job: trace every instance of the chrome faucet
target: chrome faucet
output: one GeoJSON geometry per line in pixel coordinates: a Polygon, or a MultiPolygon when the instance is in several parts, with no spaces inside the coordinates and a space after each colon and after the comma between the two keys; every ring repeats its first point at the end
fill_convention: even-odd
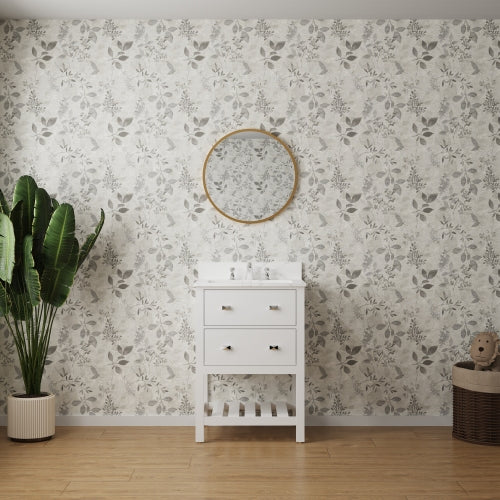
{"type": "Polygon", "coordinates": [[[245,279],[248,280],[252,280],[253,278],[253,272],[252,263],[250,262],[247,263],[245,279]]]}
{"type": "Polygon", "coordinates": [[[264,270],[264,274],[265,280],[270,280],[270,271],[269,267],[265,267],[264,270]]]}
{"type": "Polygon", "coordinates": [[[235,278],[235,269],[236,268],[232,267],[230,269],[230,280],[234,280],[235,278]]]}

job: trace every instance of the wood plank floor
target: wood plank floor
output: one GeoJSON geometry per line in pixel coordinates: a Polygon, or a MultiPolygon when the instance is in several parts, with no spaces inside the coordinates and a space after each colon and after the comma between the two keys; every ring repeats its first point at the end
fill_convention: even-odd
{"type": "Polygon", "coordinates": [[[453,439],[450,428],[368,427],[306,427],[306,444],[294,443],[295,428],[278,427],[268,428],[206,428],[207,443],[194,443],[194,427],[58,427],[54,438],[49,442],[28,444],[14,443],[7,439],[5,428],[0,428],[0,498],[84,498],[88,499],[123,498],[241,499],[246,498],[279,499],[462,499],[500,499],[500,448],[469,444],[453,439]]]}

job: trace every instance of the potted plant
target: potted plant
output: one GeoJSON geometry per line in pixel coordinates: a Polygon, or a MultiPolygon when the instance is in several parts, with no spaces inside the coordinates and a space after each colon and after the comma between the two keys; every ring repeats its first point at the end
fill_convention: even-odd
{"type": "Polygon", "coordinates": [[[18,355],[26,394],[15,394],[8,397],[8,435],[12,440],[37,441],[51,438],[55,432],[55,396],[41,391],[41,383],[48,351],[51,333],[57,311],[67,298],[76,273],[96,241],[104,222],[104,213],[101,208],[100,219],[93,233],[89,235],[81,248],[75,236],[75,220],[73,207],[67,203],[60,204],[43,189],[38,187],[32,177],[22,175],[15,186],[11,210],[0,190],[0,316],[4,316],[8,327],[13,336],[18,355]]]}

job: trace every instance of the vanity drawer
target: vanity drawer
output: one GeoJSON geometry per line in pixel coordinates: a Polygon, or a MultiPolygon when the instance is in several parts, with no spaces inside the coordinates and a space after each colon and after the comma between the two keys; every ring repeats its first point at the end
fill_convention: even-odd
{"type": "Polygon", "coordinates": [[[253,290],[244,289],[234,290],[227,290],[205,290],[204,311],[204,319],[205,325],[238,326],[276,326],[280,325],[284,326],[296,324],[296,291],[279,289],[253,290]]]}
{"type": "Polygon", "coordinates": [[[296,365],[296,329],[205,329],[204,334],[204,365],[221,365],[225,366],[238,365],[296,365]]]}

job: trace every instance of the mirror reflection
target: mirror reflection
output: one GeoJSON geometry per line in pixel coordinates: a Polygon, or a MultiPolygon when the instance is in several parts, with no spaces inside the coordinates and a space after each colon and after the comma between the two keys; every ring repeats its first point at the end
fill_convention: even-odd
{"type": "Polygon", "coordinates": [[[245,129],[228,134],[216,143],[207,156],[204,167],[203,180],[208,198],[219,212],[235,221],[250,223],[261,222],[275,216],[283,210],[291,200],[295,191],[297,180],[297,168],[289,148],[279,139],[270,133],[255,129],[245,129]]]}

